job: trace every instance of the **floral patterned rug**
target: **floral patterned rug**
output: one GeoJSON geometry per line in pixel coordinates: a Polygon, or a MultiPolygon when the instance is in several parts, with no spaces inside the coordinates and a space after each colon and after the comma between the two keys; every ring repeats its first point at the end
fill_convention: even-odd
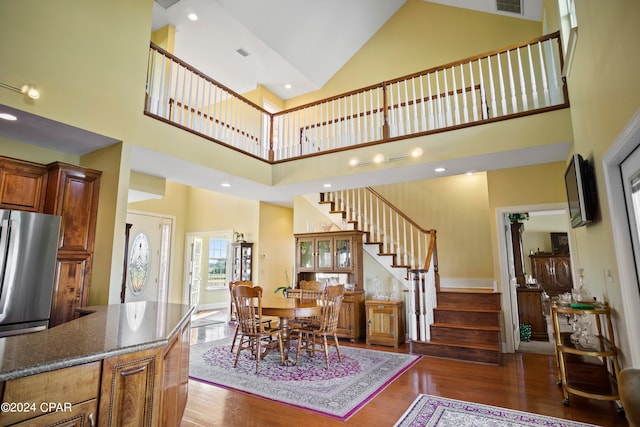
{"type": "MultiPolygon", "coordinates": [[[[190,365],[190,378],[195,380],[257,396],[301,408],[345,421],[401,374],[418,361],[420,356],[341,346],[342,362],[338,361],[335,348],[330,348],[330,368],[326,369],[324,355],[316,353],[315,358],[303,353],[297,366],[282,366],[277,351],[270,353],[261,361],[258,374],[255,373],[255,360],[251,360],[247,351],[241,353],[237,368],[233,368],[235,353],[231,353],[229,345],[215,346],[211,343],[203,343],[191,346],[190,365]]],[[[291,360],[295,360],[295,352],[288,354],[291,360]]]]}
{"type": "Polygon", "coordinates": [[[487,426],[496,427],[534,427],[595,427],[594,425],[508,409],[445,398],[421,394],[393,427],[455,427],[468,426],[483,427],[487,426]]]}

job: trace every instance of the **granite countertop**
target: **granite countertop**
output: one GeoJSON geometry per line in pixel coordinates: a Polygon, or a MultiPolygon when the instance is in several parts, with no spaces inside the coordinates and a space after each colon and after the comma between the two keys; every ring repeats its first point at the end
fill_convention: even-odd
{"type": "Polygon", "coordinates": [[[99,360],[115,355],[128,353],[166,345],[168,341],[190,316],[193,309],[187,305],[177,304],[162,304],[144,301],[104,306],[93,306],[84,308],[81,312],[90,314],[44,331],[21,335],[0,338],[0,381],[4,381],[99,360]]]}

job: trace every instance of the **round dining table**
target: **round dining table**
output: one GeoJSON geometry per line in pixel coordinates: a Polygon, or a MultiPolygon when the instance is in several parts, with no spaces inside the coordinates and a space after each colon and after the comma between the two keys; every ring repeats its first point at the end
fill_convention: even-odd
{"type": "Polygon", "coordinates": [[[295,298],[274,297],[272,298],[263,298],[262,303],[262,316],[274,316],[279,318],[279,326],[282,338],[285,364],[290,365],[291,363],[288,358],[289,347],[290,343],[290,335],[289,320],[294,318],[320,316],[322,312],[322,307],[321,300],[311,300],[295,298]]]}

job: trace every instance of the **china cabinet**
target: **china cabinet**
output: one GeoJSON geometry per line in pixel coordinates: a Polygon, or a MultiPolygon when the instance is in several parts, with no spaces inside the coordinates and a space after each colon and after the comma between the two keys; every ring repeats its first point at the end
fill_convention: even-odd
{"type": "Polygon", "coordinates": [[[573,285],[571,270],[571,265],[570,256],[565,254],[561,255],[553,254],[539,254],[530,255],[532,275],[550,297],[572,291],[573,285]]]}
{"type": "Polygon", "coordinates": [[[615,342],[610,309],[607,303],[581,304],[568,304],[554,303],[551,310],[558,370],[558,384],[562,386],[564,397],[563,403],[569,406],[569,394],[593,399],[615,401],[619,400],[617,385],[619,376],[618,351],[615,342]],[[579,326],[575,332],[561,332],[560,322],[566,315],[573,316],[579,316],[575,323],[582,326],[582,333],[579,326]],[[595,331],[591,331],[588,325],[595,323],[595,331]]]}
{"type": "Polygon", "coordinates": [[[392,346],[396,348],[405,341],[405,312],[402,301],[385,301],[369,300],[365,302],[366,310],[366,341],[367,345],[374,344],[392,346]]]}
{"type": "Polygon", "coordinates": [[[354,230],[343,231],[295,234],[296,247],[295,284],[303,280],[321,280],[328,277],[334,278],[339,282],[349,286],[342,303],[337,329],[337,335],[342,338],[347,338],[354,342],[359,340],[364,334],[365,327],[364,302],[364,281],[362,256],[363,232],[354,230]]]}
{"type": "Polygon", "coordinates": [[[254,243],[242,242],[231,243],[232,253],[232,261],[231,280],[232,282],[239,281],[252,281],[252,266],[253,244],[254,243]]]}

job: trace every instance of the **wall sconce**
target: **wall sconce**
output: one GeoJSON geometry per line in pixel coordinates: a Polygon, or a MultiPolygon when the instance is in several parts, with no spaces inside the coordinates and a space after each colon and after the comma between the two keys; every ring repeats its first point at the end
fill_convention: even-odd
{"type": "Polygon", "coordinates": [[[11,90],[16,92],[25,94],[25,95],[34,100],[39,99],[40,93],[38,89],[34,85],[30,84],[26,84],[19,88],[0,82],[0,87],[11,90]]]}

